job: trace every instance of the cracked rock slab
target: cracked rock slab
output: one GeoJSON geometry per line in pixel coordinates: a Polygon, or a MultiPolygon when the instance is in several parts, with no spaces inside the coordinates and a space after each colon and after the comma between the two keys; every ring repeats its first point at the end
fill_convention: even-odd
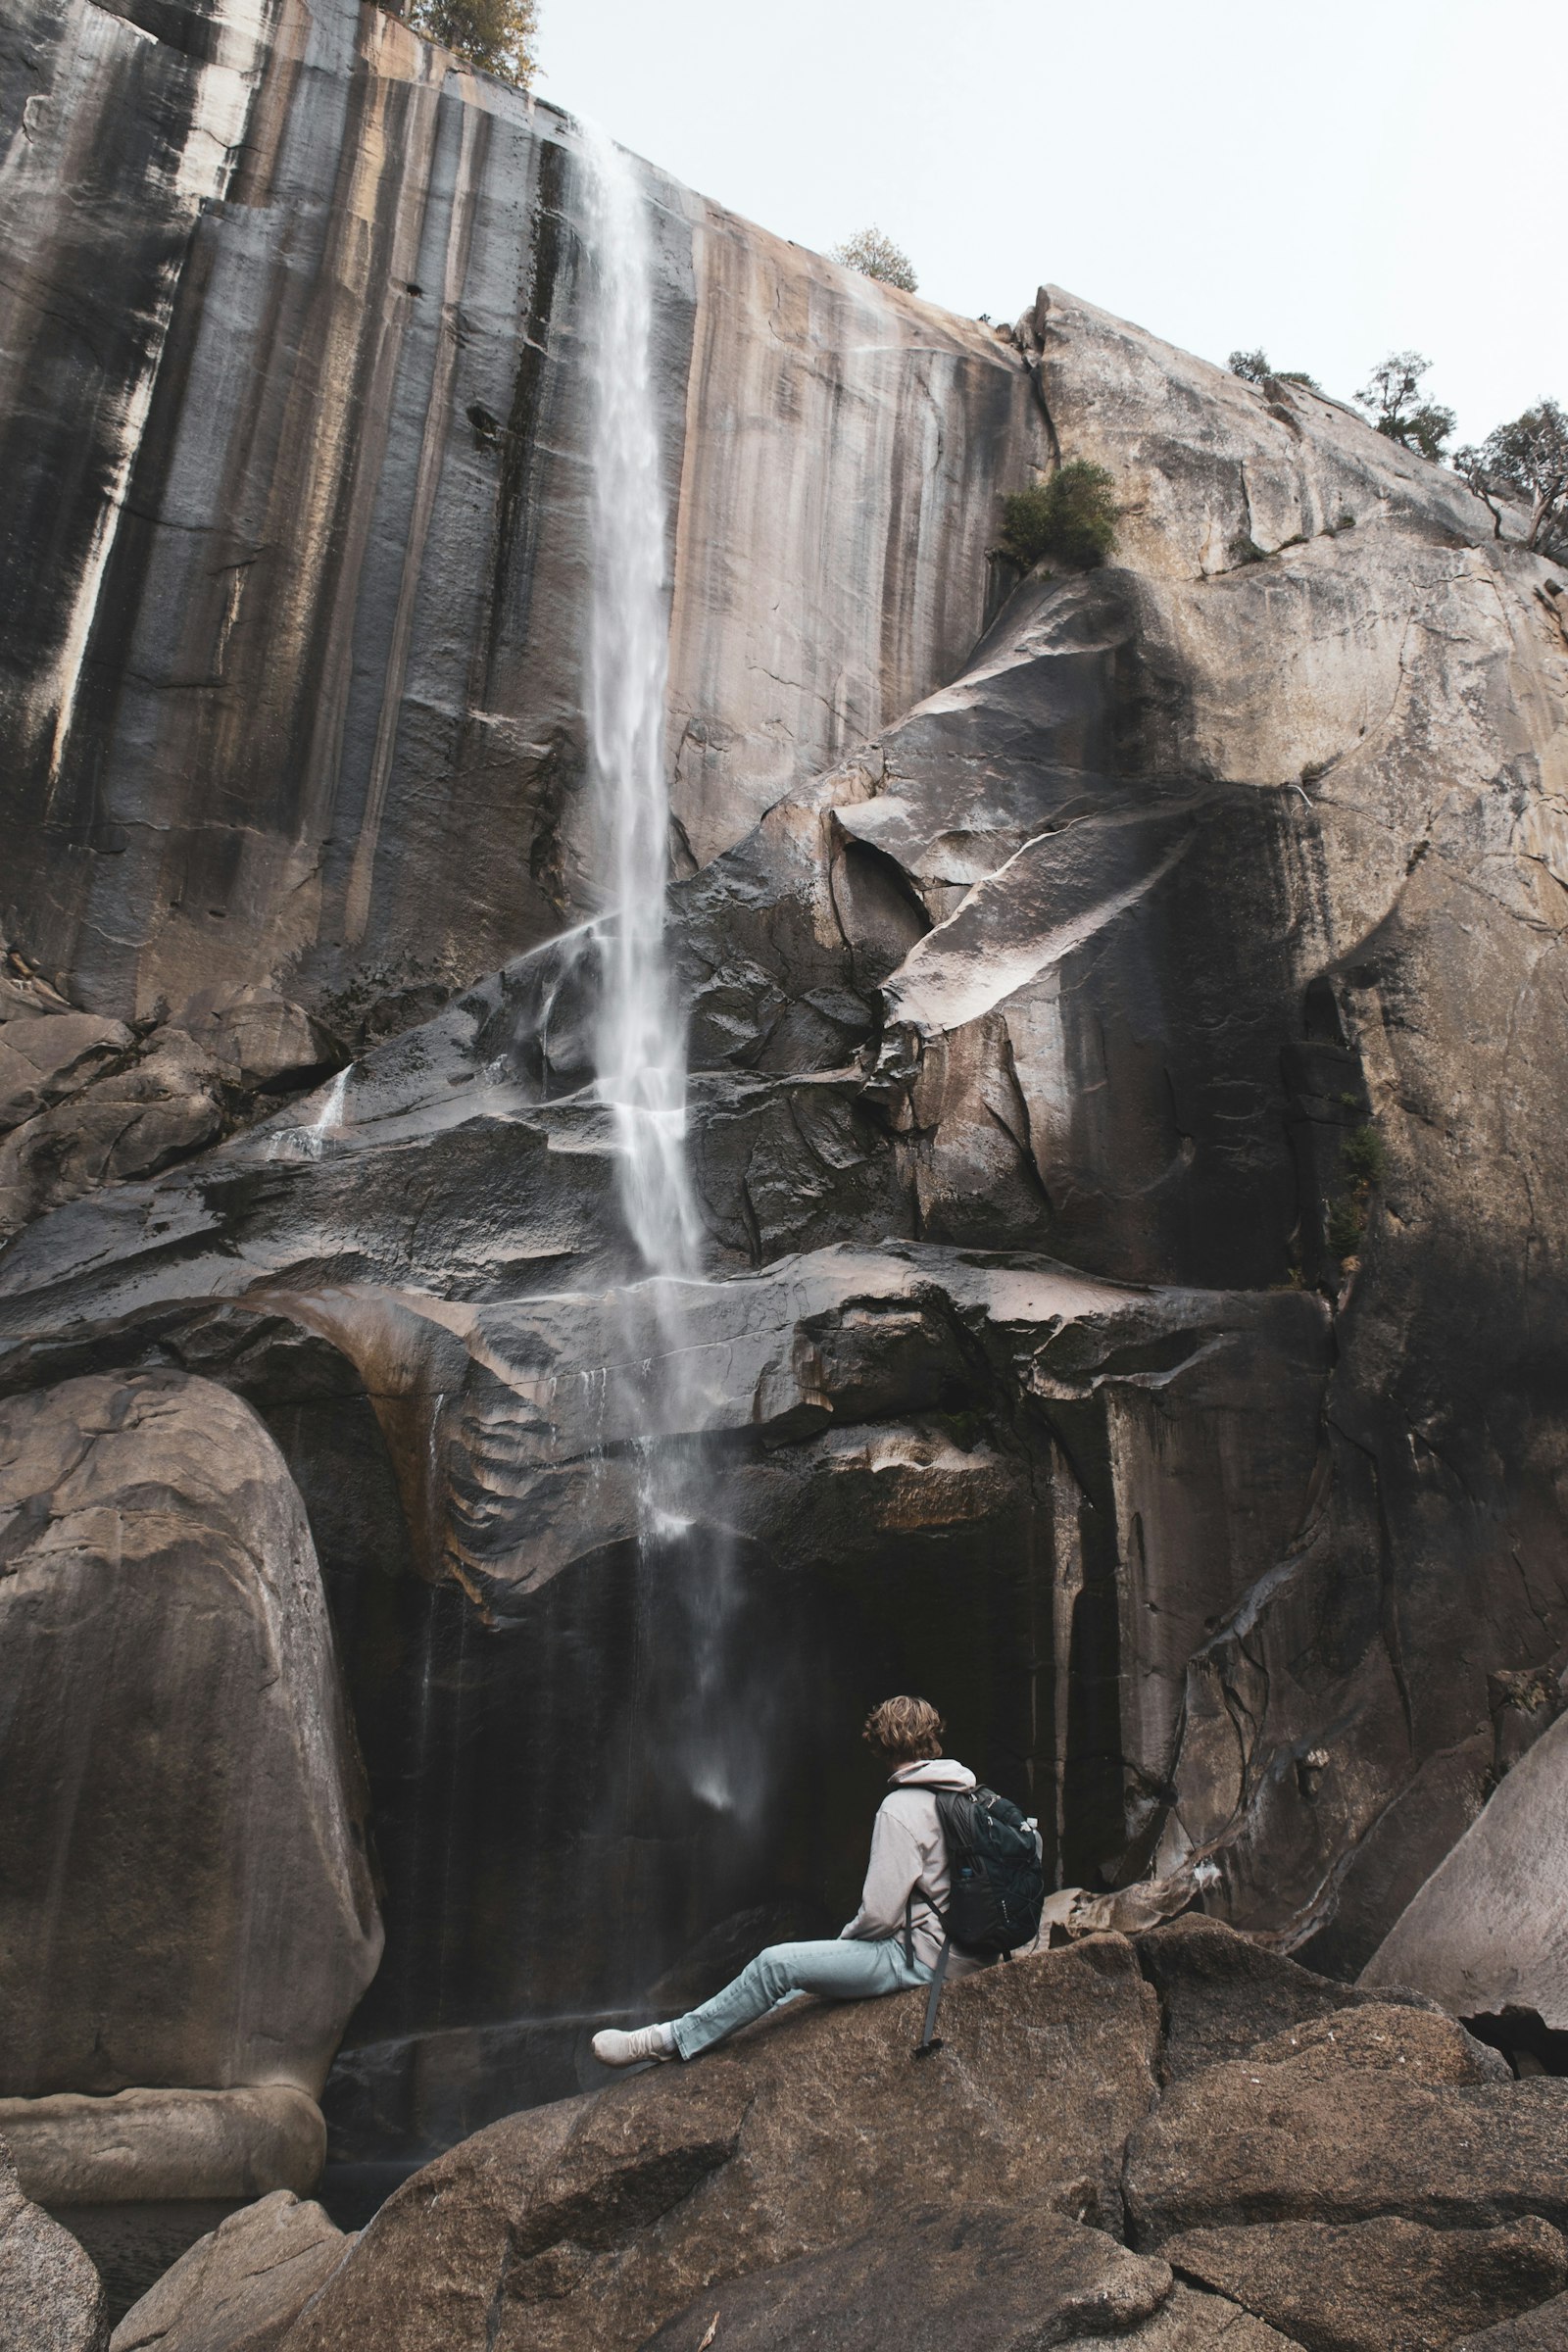
{"type": "Polygon", "coordinates": [[[897,2344],[947,2344],[956,2352],[1040,2352],[1080,2335],[1124,2337],[1156,2312],[1170,2292],[1171,2277],[1164,2262],[1129,2253],[1112,2239],[1047,2211],[978,2204],[917,2208],[852,2241],[710,2289],[650,2338],[648,2352],[701,2352],[706,2342],[735,2352],[876,2352],[897,2344]]]}
{"type": "Polygon", "coordinates": [[[1568,2221],[1568,2082],[1557,2079],[1498,2080],[1494,2061],[1453,2022],[1428,2012],[1374,2005],[1282,2033],[1241,2060],[1215,2066],[1178,2082],[1131,2138],[1126,2171],[1128,2208],[1136,2243],[1158,2246],[1180,2231],[1213,2226],[1297,2221],[1347,2223],[1391,2215],[1439,2228],[1484,2229],[1537,2214],[1558,2228],[1568,2221]]]}
{"type": "Polygon", "coordinates": [[[1194,1913],[1140,1933],[1134,1939],[1144,1973],[1160,1996],[1163,2033],[1161,2074],[1167,2083],[1214,2065],[1243,2058],[1264,2039],[1372,2002],[1420,2004],[1420,1998],[1394,1990],[1364,1991],[1333,1982],[1231,1931],[1221,1921],[1194,1913]]]}
{"type": "Polygon", "coordinates": [[[1315,2352],[1429,2352],[1461,2334],[1532,2311],[1560,2292],[1568,2278],[1568,2249],[1558,2231],[1534,2216],[1491,2230],[1437,2230],[1392,2217],[1346,2226],[1305,2223],[1192,2231],[1167,2240],[1160,2250],[1173,2268],[1195,2281],[1225,2294],[1315,2352]]]}

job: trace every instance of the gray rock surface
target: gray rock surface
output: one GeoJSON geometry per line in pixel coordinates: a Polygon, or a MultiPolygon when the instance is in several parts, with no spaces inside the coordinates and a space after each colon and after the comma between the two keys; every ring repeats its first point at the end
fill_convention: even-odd
{"type": "Polygon", "coordinates": [[[1568,2032],[1568,1721],[1565,1715],[1544,1732],[1501,1782],[1478,1818],[1412,1899],[1363,1971],[1360,1982],[1370,1989],[1396,1981],[1417,1986],[1458,2015],[1495,2014],[1511,2006],[1535,2011],[1549,2031],[1568,2032]]]}
{"type": "MultiPolygon", "coordinates": [[[[289,2352],[412,2352],[438,2337],[448,2352],[638,2343],[717,2282],[862,2235],[889,2207],[983,2203],[1024,2208],[1048,2231],[1053,2214],[1113,2230],[1120,2220],[1119,2156],[1127,2132],[1152,2100],[1156,2009],[1125,1940],[1107,1937],[965,1979],[945,1998],[942,2051],[916,2065],[920,1997],[787,2010],[689,2067],[660,2066],[595,2096],[535,2109],[492,2126],[419,2173],[386,2203],[285,2339],[289,2352]]],[[[1092,2296],[1109,2272],[1151,2310],[1167,2274],[1115,2253],[1090,2244],[1092,2296]]]]}
{"type": "Polygon", "coordinates": [[[94,2266],[73,2236],[24,2196],[4,2140],[0,2138],[0,2352],[103,2352],[110,2337],[103,2289],[94,2266]]]}
{"type": "Polygon", "coordinates": [[[1534,2214],[1560,2230],[1568,2220],[1568,2084],[1557,2079],[1497,2080],[1494,2052],[1483,2051],[1451,2021],[1424,2011],[1371,2005],[1285,2032],[1258,2045],[1247,2058],[1211,2067],[1172,2084],[1155,2112],[1135,2131],[1128,2152],[1125,2191],[1136,2244],[1156,2248],[1181,2231],[1211,2227],[1299,2221],[1346,2223],[1391,2216],[1437,2228],[1488,2229],[1534,2214]]]}
{"type": "Polygon", "coordinates": [[[50,2207],[258,2197],[282,2188],[308,2192],[317,2183],[325,2147],[321,2113],[309,2096],[291,2085],[220,2090],[135,2088],[100,2098],[68,2092],[33,2099],[0,2098],[0,2124],[26,2193],[50,2207]]]}
{"type": "Polygon", "coordinates": [[[194,2245],[122,2320],[111,2337],[110,2352],[144,2352],[155,2344],[165,2352],[272,2352],[312,2294],[321,2285],[350,2243],[318,2204],[300,2201],[287,2190],[276,2190],[234,2215],[194,2245]]]}
{"type": "MultiPolygon", "coordinates": [[[[0,1515],[7,1550],[0,1602],[10,1697],[0,1727],[0,1771],[12,1795],[0,1827],[0,2090],[15,2097],[126,2091],[138,2111],[184,2095],[130,2087],[159,2082],[215,2088],[270,2082],[251,2098],[316,2110],[283,2085],[318,2092],[345,2018],[376,1966],[381,1936],[364,1845],[354,1761],[318,1572],[299,1495],[270,1438],[246,1404],[223,1389],[171,1371],[86,1378],[10,1401],[0,1413],[0,1515]]],[[[211,2184],[122,2190],[121,2194],[228,2194],[211,2184]]],[[[113,2121],[116,2110],[86,2100],[77,2112],[113,2121]]]]}
{"type": "Polygon", "coordinates": [[[1341,2227],[1312,2223],[1190,2231],[1164,2242],[1162,2256],[1182,2275],[1227,2295],[1314,2352],[1420,2352],[1539,2308],[1559,2293],[1568,2274],[1568,2249],[1558,2231],[1533,2216],[1493,2230],[1433,2229],[1391,2218],[1341,2227]]]}

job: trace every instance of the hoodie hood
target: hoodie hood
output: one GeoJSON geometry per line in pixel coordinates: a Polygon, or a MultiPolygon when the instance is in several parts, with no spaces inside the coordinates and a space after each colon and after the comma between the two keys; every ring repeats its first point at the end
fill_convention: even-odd
{"type": "Polygon", "coordinates": [[[969,1789],[977,1786],[976,1777],[970,1770],[955,1760],[939,1758],[926,1760],[900,1768],[890,1777],[890,1787],[894,1788],[940,1788],[952,1789],[969,1789]]]}

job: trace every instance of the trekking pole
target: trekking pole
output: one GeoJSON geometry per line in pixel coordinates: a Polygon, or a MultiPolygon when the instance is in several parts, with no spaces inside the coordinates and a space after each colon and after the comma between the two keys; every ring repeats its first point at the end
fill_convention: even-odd
{"type": "Polygon", "coordinates": [[[944,1938],[928,1995],[921,2037],[913,2054],[916,2060],[926,2057],[944,2046],[940,2038],[934,2037],[934,2031],[944,1984],[952,1938],[949,1933],[944,1938]]]}

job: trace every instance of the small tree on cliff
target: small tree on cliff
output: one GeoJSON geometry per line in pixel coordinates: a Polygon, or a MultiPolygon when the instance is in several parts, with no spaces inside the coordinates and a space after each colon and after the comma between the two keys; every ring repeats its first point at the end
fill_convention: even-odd
{"type": "Polygon", "coordinates": [[[1231,353],[1227,362],[1228,371],[1247,381],[1259,384],[1271,377],[1278,381],[1296,383],[1315,391],[1322,389],[1308,372],[1298,370],[1283,370],[1273,368],[1264,349],[1257,348],[1250,350],[1236,350],[1231,353]]]}
{"type": "Polygon", "coordinates": [[[843,267],[909,293],[917,291],[917,280],[913,267],[907,256],[879,228],[873,225],[859,231],[832,250],[830,258],[843,267]]]}
{"type": "Polygon", "coordinates": [[[1004,499],[1003,552],[1026,570],[1049,555],[1068,564],[1089,568],[1102,563],[1114,549],[1119,509],[1115,501],[1113,477],[1105,467],[1085,459],[1067,462],[1047,478],[1004,499]]]}
{"type": "Polygon", "coordinates": [[[1545,397],[1515,419],[1494,429],[1479,448],[1467,447],[1455,452],[1454,466],[1490,504],[1496,495],[1512,495],[1530,508],[1531,521],[1526,544],[1559,560],[1568,561],[1568,414],[1554,401],[1545,397]]]}
{"type": "Polygon", "coordinates": [[[411,0],[406,16],[415,29],[430,40],[449,49],[467,64],[525,89],[531,85],[537,66],[534,44],[538,22],[537,0],[411,0]]]}
{"type": "Polygon", "coordinates": [[[1442,460],[1444,445],[1455,426],[1455,414],[1447,408],[1418,397],[1423,378],[1430,372],[1431,363],[1416,351],[1410,350],[1389,354],[1354,398],[1380,433],[1435,462],[1442,460]]]}

